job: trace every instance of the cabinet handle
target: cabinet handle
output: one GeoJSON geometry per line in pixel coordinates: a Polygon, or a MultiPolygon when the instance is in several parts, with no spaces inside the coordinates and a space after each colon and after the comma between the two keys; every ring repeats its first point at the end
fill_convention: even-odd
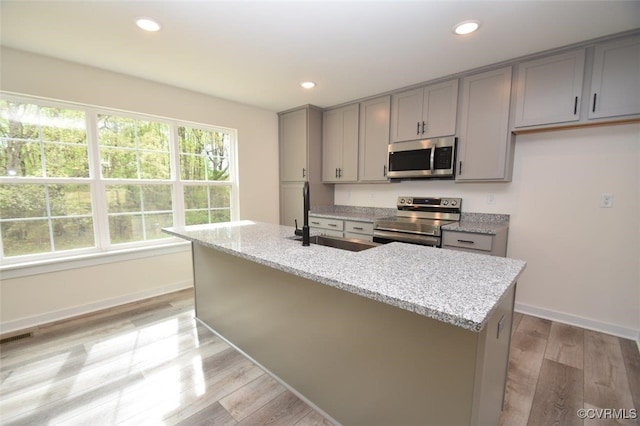
{"type": "Polygon", "coordinates": [[[320,222],[315,221],[311,221],[311,224],[316,225],[320,225],[320,222]]]}
{"type": "Polygon", "coordinates": [[[338,177],[341,178],[342,176],[342,170],[340,167],[338,170],[338,177]]]}
{"type": "Polygon", "coordinates": [[[597,93],[594,93],[593,97],[593,101],[592,112],[595,112],[596,108],[596,105],[597,93]]]}
{"type": "Polygon", "coordinates": [[[420,133],[420,122],[417,122],[417,129],[416,134],[419,135],[420,133]]]}
{"type": "Polygon", "coordinates": [[[578,114],[577,113],[578,98],[576,95],[574,102],[574,115],[578,114]]]}
{"type": "Polygon", "coordinates": [[[422,124],[422,134],[426,133],[425,132],[425,121],[423,121],[422,124]]]}
{"type": "Polygon", "coordinates": [[[458,239],[457,241],[461,243],[473,244],[476,242],[469,240],[464,240],[458,239]]]}
{"type": "Polygon", "coordinates": [[[335,171],[335,176],[337,179],[338,175],[338,168],[336,168],[335,171]]]}
{"type": "Polygon", "coordinates": [[[461,175],[462,173],[462,161],[459,161],[459,167],[458,174],[461,175]]]}
{"type": "Polygon", "coordinates": [[[306,176],[306,168],[303,168],[302,171],[302,177],[305,178],[306,176]]]}
{"type": "Polygon", "coordinates": [[[387,175],[387,166],[385,165],[383,165],[383,176],[386,177],[387,175]]]}
{"type": "Polygon", "coordinates": [[[361,227],[355,227],[354,225],[353,229],[356,230],[362,231],[365,230],[361,227]]]}
{"type": "Polygon", "coordinates": [[[335,224],[329,223],[328,226],[335,227],[337,227],[337,224],[335,224]]]}

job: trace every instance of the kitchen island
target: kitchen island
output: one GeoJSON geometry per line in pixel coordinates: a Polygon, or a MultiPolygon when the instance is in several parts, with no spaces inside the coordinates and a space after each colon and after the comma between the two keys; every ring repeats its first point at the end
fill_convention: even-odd
{"type": "Polygon", "coordinates": [[[427,425],[496,424],[502,408],[516,280],[526,265],[524,261],[397,243],[393,243],[358,252],[350,252],[318,245],[304,247],[293,239],[292,227],[245,221],[212,225],[168,228],[164,231],[192,241],[197,318],[283,382],[300,396],[336,422],[348,425],[422,424],[427,425]]]}

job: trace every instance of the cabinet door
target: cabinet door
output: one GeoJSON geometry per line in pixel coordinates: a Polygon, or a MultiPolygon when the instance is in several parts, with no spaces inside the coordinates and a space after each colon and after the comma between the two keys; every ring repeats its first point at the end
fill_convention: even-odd
{"type": "Polygon", "coordinates": [[[509,119],[509,108],[511,88],[511,66],[467,77],[463,81],[463,91],[461,113],[460,133],[458,141],[458,148],[459,160],[456,181],[488,180],[509,180],[507,161],[512,161],[509,155],[510,144],[509,119]]]}
{"type": "Polygon", "coordinates": [[[280,179],[283,181],[298,181],[306,179],[307,169],[307,109],[301,109],[280,115],[280,135],[281,163],[280,167],[281,173],[280,179]]]}
{"type": "Polygon", "coordinates": [[[280,225],[294,226],[296,220],[301,229],[303,225],[304,216],[303,193],[303,182],[297,182],[293,183],[283,183],[280,187],[280,225]]]}
{"type": "Polygon", "coordinates": [[[456,130],[456,122],[458,91],[458,79],[426,87],[424,90],[423,103],[423,121],[422,138],[431,138],[454,135],[456,130]]]}
{"type": "Polygon", "coordinates": [[[355,104],[326,111],[323,116],[323,182],[335,182],[356,181],[358,170],[358,136],[359,104],[355,104]]]}
{"type": "Polygon", "coordinates": [[[610,117],[623,115],[640,114],[640,36],[620,41],[596,46],[588,118],[610,117]]]}
{"type": "Polygon", "coordinates": [[[519,65],[517,80],[517,97],[515,121],[514,126],[518,127],[576,121],[580,118],[580,101],[582,90],[585,56],[585,49],[577,51],[523,63],[519,65]]]}
{"type": "Polygon", "coordinates": [[[338,180],[338,168],[340,168],[342,144],[342,123],[343,121],[341,109],[327,110],[323,114],[322,153],[322,180],[325,182],[334,182],[338,180]]]}
{"type": "Polygon", "coordinates": [[[359,103],[343,108],[343,132],[342,155],[339,177],[339,181],[348,181],[352,182],[357,181],[358,175],[358,152],[359,130],[359,103]]]}
{"type": "Polygon", "coordinates": [[[360,103],[359,159],[359,173],[358,177],[360,181],[384,181],[388,179],[386,175],[387,169],[387,160],[389,139],[390,119],[390,96],[381,97],[360,103]]]}
{"type": "Polygon", "coordinates": [[[391,142],[396,142],[419,139],[421,138],[422,106],[424,90],[425,89],[421,88],[393,95],[392,97],[391,118],[391,134],[390,138],[391,142]]]}

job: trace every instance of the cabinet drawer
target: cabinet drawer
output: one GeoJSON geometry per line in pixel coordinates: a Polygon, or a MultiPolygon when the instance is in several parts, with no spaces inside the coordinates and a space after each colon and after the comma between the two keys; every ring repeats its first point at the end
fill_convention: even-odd
{"type": "Polygon", "coordinates": [[[492,235],[450,231],[445,231],[443,234],[443,246],[450,246],[476,250],[488,251],[492,250],[493,239],[492,235]]]}
{"type": "Polygon", "coordinates": [[[364,234],[371,235],[373,234],[373,223],[363,222],[349,221],[345,221],[345,232],[364,234]]]}
{"type": "Polygon", "coordinates": [[[356,239],[371,242],[373,241],[373,235],[364,234],[349,232],[345,232],[344,234],[344,238],[351,239],[356,239]]]}
{"type": "Polygon", "coordinates": [[[309,221],[309,226],[315,228],[327,229],[328,230],[343,231],[344,228],[343,221],[334,219],[315,217],[310,216],[309,221]]]}

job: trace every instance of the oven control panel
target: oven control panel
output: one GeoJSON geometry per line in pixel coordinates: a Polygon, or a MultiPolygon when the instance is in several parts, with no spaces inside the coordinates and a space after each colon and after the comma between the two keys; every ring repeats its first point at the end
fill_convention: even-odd
{"type": "Polygon", "coordinates": [[[452,198],[430,197],[422,197],[400,196],[397,201],[397,208],[407,207],[420,208],[420,207],[437,209],[440,208],[455,208],[459,209],[461,207],[462,199],[460,198],[452,198]]]}

